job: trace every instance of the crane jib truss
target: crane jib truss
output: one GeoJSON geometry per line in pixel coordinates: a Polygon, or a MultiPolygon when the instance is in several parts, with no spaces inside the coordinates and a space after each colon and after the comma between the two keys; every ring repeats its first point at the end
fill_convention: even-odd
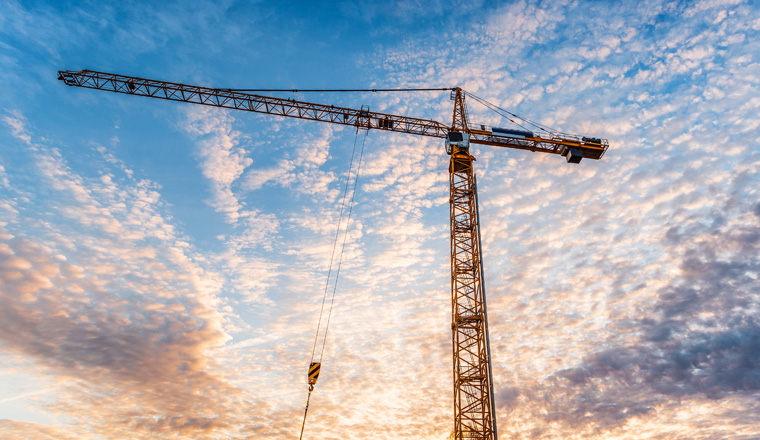
{"type": "Polygon", "coordinates": [[[78,71],[58,71],[58,78],[67,85],[168,100],[346,125],[441,138],[446,139],[446,149],[449,154],[450,200],[451,285],[454,412],[454,439],[459,440],[493,440],[498,438],[496,422],[481,251],[477,190],[473,163],[475,159],[469,152],[469,144],[481,144],[563,155],[569,162],[578,163],[581,158],[600,159],[609,146],[607,140],[545,131],[538,136],[530,132],[501,129],[489,129],[469,123],[464,91],[459,88],[451,89],[454,111],[451,125],[432,120],[372,112],[365,108],[354,109],[251,94],[229,89],[217,89],[86,70],[78,71]]]}
{"type": "MultiPolygon", "coordinates": [[[[67,85],[182,102],[282,116],[426,136],[444,138],[453,127],[433,120],[379,113],[363,109],[353,109],[258,95],[225,89],[218,89],[87,70],[75,71],[58,71],[58,78],[67,85]]],[[[583,149],[583,158],[600,159],[608,147],[607,140],[599,140],[600,144],[588,144],[579,136],[562,133],[545,133],[530,139],[505,138],[478,130],[468,130],[470,143],[496,146],[562,155],[568,147],[583,149]]]]}

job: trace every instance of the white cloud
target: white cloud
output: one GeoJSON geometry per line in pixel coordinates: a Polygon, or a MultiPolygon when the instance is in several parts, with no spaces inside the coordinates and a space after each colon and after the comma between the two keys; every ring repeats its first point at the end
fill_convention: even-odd
{"type": "MultiPolygon", "coordinates": [[[[122,411],[133,412],[128,401],[153,407],[153,417],[143,422],[159,425],[172,417],[178,406],[190,404],[196,391],[210,387],[225,395],[235,390],[223,380],[223,373],[207,371],[215,364],[207,357],[212,348],[221,346],[229,338],[222,328],[223,317],[217,309],[220,282],[193,259],[192,249],[166,220],[161,198],[150,181],[134,181],[119,159],[104,154],[104,171],[111,162],[123,175],[104,173],[99,178],[83,177],[72,170],[60,152],[41,143],[28,150],[38,169],[37,186],[57,195],[34,207],[28,199],[17,202],[17,215],[0,227],[0,268],[0,297],[5,315],[0,330],[6,349],[24,356],[45,374],[75,385],[50,397],[50,404],[70,414],[92,417],[104,410],[98,399],[91,400],[87,393],[123,400],[124,405],[108,408],[110,416],[94,423],[102,429],[125,430],[122,411]],[[165,374],[186,376],[157,397],[152,390],[165,374]],[[79,402],[76,408],[58,401],[62,393],[79,402]],[[41,208],[40,219],[28,217],[41,208]]],[[[206,416],[199,415],[199,420],[188,419],[189,427],[206,416]]],[[[7,123],[15,128],[19,116],[7,123]]]]}
{"type": "MultiPolygon", "coordinates": [[[[684,12],[684,17],[692,17],[699,13],[711,10],[717,8],[723,8],[738,5],[745,2],[742,0],[700,0],[691,5],[684,12]]],[[[725,9],[714,13],[716,17],[718,14],[725,13],[725,9]]]]}
{"type": "Polygon", "coordinates": [[[7,174],[4,167],[0,164],[0,189],[10,189],[10,183],[8,179],[7,174]]]}
{"type": "Polygon", "coordinates": [[[184,130],[197,138],[200,148],[198,154],[201,161],[201,167],[203,174],[211,183],[213,197],[209,203],[216,211],[224,214],[228,222],[234,224],[238,221],[243,207],[231,188],[234,183],[253,162],[251,158],[246,156],[246,150],[240,146],[240,133],[232,128],[234,118],[227,113],[213,109],[191,107],[186,113],[187,119],[184,130]]]}
{"type": "Polygon", "coordinates": [[[31,142],[31,137],[28,133],[26,127],[26,122],[24,118],[17,110],[10,111],[8,115],[3,117],[3,121],[10,127],[13,135],[17,138],[28,144],[32,143],[31,142]]]}

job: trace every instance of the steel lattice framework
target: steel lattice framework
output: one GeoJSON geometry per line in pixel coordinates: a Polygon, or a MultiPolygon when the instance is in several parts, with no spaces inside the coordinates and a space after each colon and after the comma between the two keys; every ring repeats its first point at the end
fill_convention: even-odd
{"type": "MultiPolygon", "coordinates": [[[[461,149],[455,147],[452,152],[449,165],[450,187],[451,292],[452,308],[452,333],[454,392],[454,439],[459,440],[466,439],[491,440],[496,438],[495,408],[493,404],[490,355],[488,347],[485,302],[482,279],[482,269],[475,178],[473,164],[475,158],[469,154],[469,148],[461,149]]],[[[467,131],[468,125],[466,107],[461,92],[457,89],[453,97],[455,102],[453,121],[455,130],[467,131]]]]}
{"type": "MultiPolygon", "coordinates": [[[[236,91],[183,84],[88,70],[75,71],[58,71],[58,78],[68,85],[133,95],[282,116],[418,135],[445,138],[452,126],[433,120],[386,114],[360,109],[353,109],[258,95],[236,91]]],[[[565,147],[583,147],[583,158],[600,159],[608,147],[607,141],[602,139],[598,145],[584,144],[580,136],[563,133],[549,133],[529,139],[504,138],[478,130],[469,130],[470,143],[505,147],[554,154],[562,154],[565,147]]],[[[456,89],[461,94],[461,89],[456,89]]]]}
{"type": "Polygon", "coordinates": [[[450,185],[451,292],[454,395],[454,439],[493,440],[498,438],[496,423],[481,250],[476,182],[473,167],[474,158],[469,152],[469,144],[481,144],[562,155],[570,162],[578,163],[581,158],[600,159],[608,148],[608,140],[544,131],[539,135],[525,131],[490,128],[469,124],[464,91],[458,87],[451,90],[454,109],[451,126],[432,120],[372,112],[365,108],[355,109],[256,95],[235,90],[210,88],[86,70],[58,72],[58,79],[68,85],[133,95],[310,120],[440,138],[446,139],[447,150],[451,155],[449,167],[450,185]]]}

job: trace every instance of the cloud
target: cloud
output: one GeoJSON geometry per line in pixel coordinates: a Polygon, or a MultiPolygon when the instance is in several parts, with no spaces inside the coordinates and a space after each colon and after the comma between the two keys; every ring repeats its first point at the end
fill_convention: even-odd
{"type": "MultiPolygon", "coordinates": [[[[759,421],[757,297],[759,217],[757,132],[758,34],[757,8],[746,2],[541,3],[528,1],[492,5],[472,4],[432,12],[441,24],[384,40],[363,55],[354,52],[368,81],[402,86],[459,85],[503,107],[562,130],[609,138],[612,146],[602,161],[569,166],[559,157],[475,146],[498,421],[502,438],[755,438],[759,421]]],[[[2,287],[5,350],[28,361],[35,374],[65,388],[33,403],[64,421],[48,426],[3,421],[4,436],[179,438],[250,437],[286,438],[298,431],[306,395],[305,377],[339,213],[342,180],[354,132],[300,121],[234,118],[231,113],[192,109],[180,115],[182,130],[190,137],[219,229],[190,237],[156,182],[141,179],[140,160],[116,157],[103,140],[81,150],[34,134],[49,115],[27,121],[21,112],[6,112],[9,149],[3,149],[4,193],[2,287]],[[19,171],[18,163],[34,165],[31,176],[19,171]],[[67,416],[80,424],[63,429],[67,416]]],[[[306,432],[315,437],[440,438],[450,434],[451,379],[446,157],[439,141],[371,131],[368,139],[320,381],[312,398],[306,432]]],[[[173,5],[145,22],[129,11],[123,27],[113,26],[122,9],[106,7],[102,25],[84,25],[92,37],[100,27],[114,29],[103,45],[135,49],[136,65],[171,66],[139,61],[167,54],[219,66],[218,54],[247,67],[252,51],[239,51],[263,35],[259,22],[276,16],[231,9],[181,11],[173,5]],[[247,18],[245,27],[219,25],[226,14],[247,18]]],[[[373,109],[449,121],[452,107],[446,95],[367,97],[373,109]]],[[[423,12],[416,2],[400,2],[395,9],[353,8],[354,18],[423,12]]],[[[471,121],[499,126],[512,124],[470,103],[471,121]]],[[[184,61],[178,78],[208,76],[184,61]]],[[[77,38],[50,39],[55,51],[77,38]]]]}
{"type": "MultiPolygon", "coordinates": [[[[126,435],[131,432],[172,433],[199,438],[217,428],[233,424],[235,410],[221,416],[217,413],[218,405],[239,405],[239,389],[229,384],[222,369],[210,358],[210,352],[224,345],[230,336],[222,329],[223,317],[216,309],[218,281],[192,259],[191,250],[165,218],[159,195],[150,182],[134,180],[131,173],[109,174],[87,179],[72,171],[59,151],[34,140],[28,134],[17,137],[30,144],[29,153],[36,163],[41,183],[59,196],[46,202],[49,213],[59,219],[56,223],[26,217],[31,209],[27,201],[18,203],[18,215],[0,227],[0,309],[0,336],[6,350],[32,359],[39,374],[55,378],[64,389],[48,402],[48,409],[82,420],[90,420],[95,432],[126,435]],[[102,400],[114,403],[103,408],[102,400]],[[17,232],[25,225],[26,233],[17,232]]],[[[18,133],[25,133],[18,116],[8,123],[18,133]]],[[[121,170],[123,164],[109,160],[121,170]]]]}
{"type": "MultiPolygon", "coordinates": [[[[591,312],[589,319],[602,318],[611,332],[594,346],[589,337],[575,339],[575,352],[586,353],[575,366],[550,370],[548,381],[530,381],[521,388],[517,400],[524,405],[541,400],[546,413],[533,412],[533,417],[541,417],[548,422],[556,422],[568,429],[620,429],[640,417],[653,417],[675,401],[722,400],[730,401],[755,395],[760,384],[757,355],[760,333],[757,324],[757,275],[760,265],[757,255],[760,244],[760,219],[754,211],[756,207],[744,195],[751,185],[745,179],[755,171],[745,171],[749,174],[738,174],[716,199],[721,202],[706,216],[693,217],[674,226],[659,238],[659,245],[669,253],[667,260],[677,262],[677,272],[661,284],[653,277],[631,291],[623,293],[619,301],[637,304],[620,309],[622,314],[613,314],[612,297],[607,300],[607,308],[591,312]]],[[[526,411],[515,401],[515,391],[509,391],[504,406],[518,415],[526,411]]],[[[572,291],[589,284],[575,276],[572,291]]],[[[491,332],[497,331],[502,325],[497,321],[491,332]]],[[[562,327],[567,332],[572,328],[565,323],[562,327]]],[[[652,273],[652,269],[644,268],[637,270],[652,273]]]]}
{"type": "Polygon", "coordinates": [[[31,142],[31,138],[26,129],[26,122],[24,117],[17,111],[10,111],[9,114],[3,117],[3,121],[10,127],[13,135],[20,140],[28,144],[31,142]]]}
{"type": "MultiPolygon", "coordinates": [[[[719,29],[698,26],[697,21],[678,18],[684,8],[655,2],[612,12],[605,5],[586,3],[581,7],[594,11],[585,21],[558,20],[564,29],[554,28],[554,18],[580,12],[562,4],[548,14],[522,13],[520,4],[502,7],[485,27],[499,38],[470,45],[478,33],[467,34],[468,64],[479,68],[452,66],[453,57],[445,50],[431,57],[429,48],[453,35],[430,36],[425,42],[388,50],[386,61],[411,68],[408,83],[457,83],[497,104],[559,128],[609,137],[613,146],[602,161],[567,169],[550,157],[477,149],[483,235],[496,383],[508,383],[497,393],[502,434],[547,438],[620,433],[644,420],[663,421],[675,406],[689,419],[673,437],[691,438],[699,417],[688,412],[688,405],[715,399],[736,403],[739,413],[750,415],[757,373],[753,367],[756,336],[753,295],[756,290],[756,226],[748,222],[757,196],[746,179],[757,168],[756,140],[729,142],[722,136],[741,137],[742,127],[757,119],[744,107],[755,93],[741,90],[757,81],[757,71],[742,79],[752,49],[733,36],[747,32],[747,5],[713,5],[729,21],[719,29]],[[479,81],[463,82],[457,78],[484,76],[491,88],[479,94],[479,81]],[[417,68],[413,54],[425,59],[430,69],[417,68]],[[710,242],[716,249],[689,248],[689,244],[710,242]],[[514,43],[508,34],[514,27],[524,33],[514,43]],[[701,96],[705,89],[713,94],[708,106],[701,96]],[[732,93],[745,94],[743,99],[728,98],[732,93]],[[715,229],[699,230],[706,223],[715,229]]],[[[497,125],[508,122],[493,120],[471,104],[470,119],[497,125]]],[[[704,436],[723,437],[718,426],[704,436]]]]}
{"type": "Polygon", "coordinates": [[[5,168],[1,165],[0,166],[0,188],[7,189],[11,188],[10,187],[10,183],[6,174],[5,168]]]}
{"type": "Polygon", "coordinates": [[[201,163],[201,168],[204,176],[211,182],[213,195],[210,204],[216,211],[224,213],[229,223],[236,223],[241,214],[242,207],[237,197],[233,194],[232,185],[252,163],[252,159],[246,156],[245,149],[239,146],[241,133],[232,129],[233,118],[226,112],[221,112],[215,109],[197,108],[192,108],[187,113],[188,119],[184,128],[189,133],[199,139],[200,149],[198,153],[201,163]]]}
{"type": "Polygon", "coordinates": [[[74,440],[88,435],[87,433],[79,430],[69,429],[63,429],[53,426],[45,425],[36,423],[22,422],[11,420],[0,420],[0,434],[2,434],[4,439],[13,440],[23,440],[27,439],[31,436],[36,439],[45,440],[54,440],[58,439],[65,440],[74,440]]]}

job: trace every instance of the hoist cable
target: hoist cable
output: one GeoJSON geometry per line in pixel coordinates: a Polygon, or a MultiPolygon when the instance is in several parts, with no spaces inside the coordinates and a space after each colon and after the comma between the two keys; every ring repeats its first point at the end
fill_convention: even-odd
{"type": "Polygon", "coordinates": [[[313,390],[313,386],[310,386],[309,393],[308,393],[306,405],[303,420],[301,432],[298,440],[302,440],[304,431],[306,418],[309,406],[310,397],[313,390]]]}
{"type": "Polygon", "coordinates": [[[355,137],[355,138],[348,170],[343,195],[341,201],[341,207],[337,226],[328,270],[328,274],[324,289],[323,297],[321,305],[320,312],[311,355],[310,362],[313,362],[323,315],[324,308],[329,288],[331,273],[340,232],[345,206],[353,165],[358,137],[358,130],[355,137]]]}
{"type": "Polygon", "coordinates": [[[330,322],[331,314],[333,308],[335,296],[337,289],[338,282],[349,229],[353,206],[361,168],[362,165],[363,153],[369,131],[368,129],[363,140],[358,163],[355,174],[354,184],[351,194],[351,198],[349,203],[349,207],[341,250],[339,257],[338,264],[330,306],[328,313],[327,322],[325,328],[323,343],[319,359],[320,364],[321,363],[324,352],[330,322]]]}
{"type": "MultiPolygon", "coordinates": [[[[326,344],[326,341],[340,273],[343,257],[345,250],[352,211],[354,201],[363,158],[363,153],[368,133],[368,129],[363,140],[358,163],[354,175],[354,182],[351,194],[343,239],[339,256],[332,295],[324,332],[324,336],[321,349],[318,363],[321,364],[326,344]]],[[[358,127],[355,139],[343,194],[338,224],[328,271],[328,275],[322,302],[318,324],[315,336],[315,340],[311,356],[312,366],[316,365],[313,362],[327,294],[338,238],[340,234],[343,215],[345,208],[345,204],[352,172],[358,135],[358,127]]],[[[308,411],[311,393],[314,391],[314,384],[310,379],[309,387],[299,440],[302,440],[308,411]]]]}

